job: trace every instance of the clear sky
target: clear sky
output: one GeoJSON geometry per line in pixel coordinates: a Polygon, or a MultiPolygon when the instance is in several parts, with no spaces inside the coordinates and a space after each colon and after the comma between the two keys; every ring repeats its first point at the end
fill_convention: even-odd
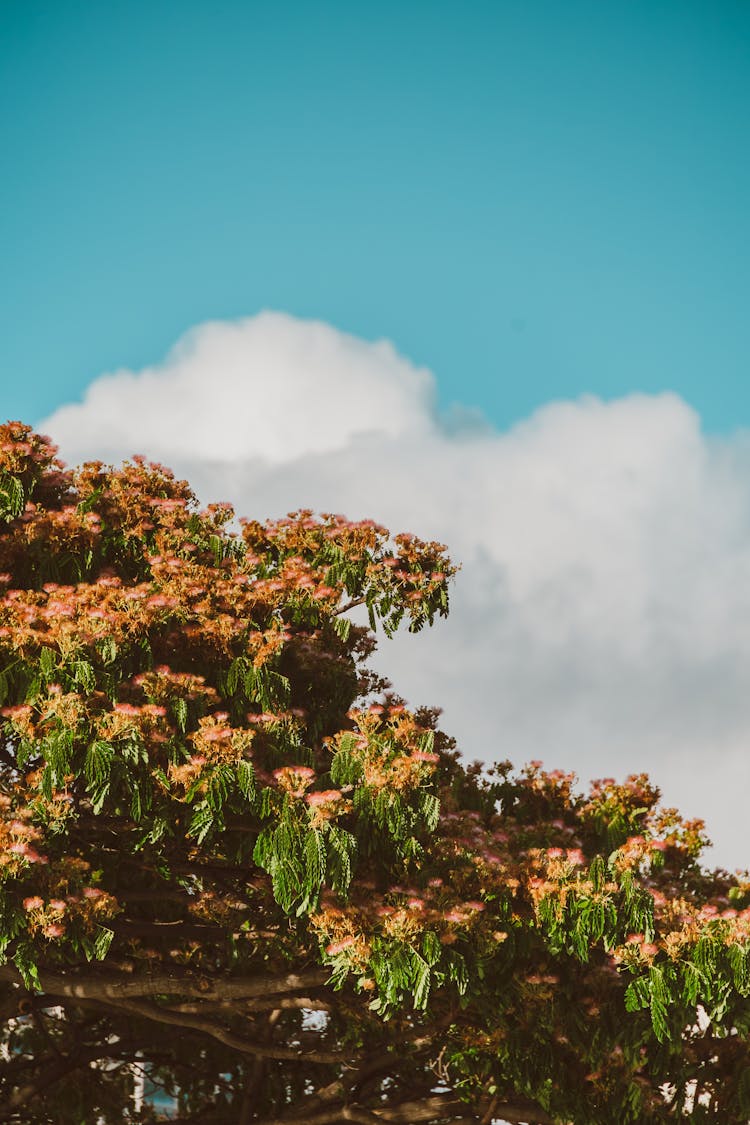
{"type": "Polygon", "coordinates": [[[708,432],[750,425],[750,5],[719,0],[424,2],[333,2],[4,0],[0,6],[0,71],[2,299],[0,303],[1,414],[37,421],[104,371],[156,362],[183,331],[201,320],[251,315],[266,307],[321,319],[369,340],[386,335],[405,354],[436,372],[440,402],[475,404],[502,427],[552,399],[674,389],[697,409],[708,432]]]}

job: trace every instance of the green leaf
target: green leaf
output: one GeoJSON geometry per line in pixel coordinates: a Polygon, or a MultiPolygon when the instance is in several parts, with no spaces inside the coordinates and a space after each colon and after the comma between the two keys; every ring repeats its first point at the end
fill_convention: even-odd
{"type": "Polygon", "coordinates": [[[599,892],[604,884],[606,877],[606,870],[603,856],[597,855],[593,859],[589,871],[589,877],[593,884],[594,891],[599,892]]]}
{"type": "Polygon", "coordinates": [[[92,787],[90,791],[90,795],[92,800],[92,810],[96,816],[101,813],[110,790],[110,781],[107,779],[92,787]]]}
{"type": "Polygon", "coordinates": [[[414,997],[413,1001],[415,1010],[426,1010],[431,984],[431,972],[430,967],[425,960],[421,958],[418,954],[415,954],[415,962],[416,970],[414,986],[414,997]]]}
{"type": "Polygon", "coordinates": [[[630,983],[626,989],[624,997],[626,1010],[630,1012],[641,1010],[648,1007],[650,1002],[648,983],[644,978],[637,978],[630,983]]]}
{"type": "Polygon", "coordinates": [[[243,657],[238,657],[231,664],[226,677],[226,690],[229,695],[235,695],[241,676],[245,673],[247,662],[243,657]]]}
{"type": "Polygon", "coordinates": [[[136,783],[133,787],[131,795],[130,812],[133,819],[136,823],[141,820],[143,813],[143,809],[142,796],[140,786],[136,783]]]}
{"type": "Polygon", "coordinates": [[[72,664],[73,675],[75,684],[86,694],[90,694],[94,692],[96,687],[96,679],[93,667],[89,662],[82,660],[77,660],[72,664]]]}
{"type": "Polygon", "coordinates": [[[267,871],[269,870],[271,859],[273,852],[273,830],[270,828],[264,828],[260,833],[256,841],[253,853],[253,859],[256,865],[267,871]]]}
{"type": "Polygon", "coordinates": [[[236,769],[237,783],[241,793],[247,800],[252,800],[255,795],[255,775],[252,763],[244,759],[240,759],[237,763],[236,769]]]}
{"type": "Polygon", "coordinates": [[[347,732],[340,740],[339,747],[333,757],[330,768],[330,772],[333,783],[340,786],[345,785],[355,785],[362,776],[363,768],[361,760],[355,753],[356,745],[356,738],[351,732],[347,732]]]}
{"type": "Polygon", "coordinates": [[[209,539],[209,545],[214,557],[215,562],[217,566],[220,564],[224,556],[224,541],[218,535],[212,534],[209,539]]]}
{"type": "Polygon", "coordinates": [[[192,816],[188,831],[189,836],[196,837],[198,844],[203,842],[213,826],[214,820],[214,813],[210,807],[206,802],[202,802],[194,807],[192,816]]]}
{"type": "Polygon", "coordinates": [[[733,944],[728,947],[727,953],[730,965],[732,969],[735,986],[741,995],[747,997],[750,993],[750,947],[733,944]]]}
{"type": "Polygon", "coordinates": [[[331,826],[328,833],[329,857],[328,863],[331,885],[336,892],[343,895],[347,893],[353,875],[352,864],[357,848],[356,841],[352,834],[335,826],[331,826]]]}
{"type": "Polygon", "coordinates": [[[440,960],[443,948],[438,936],[432,931],[426,931],[423,936],[422,943],[422,952],[427,963],[432,967],[440,960]]]}
{"type": "Polygon", "coordinates": [[[112,746],[102,741],[94,741],[87,749],[84,761],[84,773],[89,790],[96,786],[100,786],[109,775],[115,752],[112,746]]]}
{"type": "Polygon", "coordinates": [[[344,616],[337,616],[332,619],[333,627],[336,633],[344,643],[349,639],[352,621],[344,616]]]}
{"type": "Polygon", "coordinates": [[[702,988],[707,983],[699,968],[691,962],[686,962],[683,967],[683,1001],[692,1007],[696,1004],[702,988]]]}
{"type": "Polygon", "coordinates": [[[177,698],[172,701],[171,706],[179,731],[184,734],[187,726],[188,710],[188,705],[186,700],[182,698],[177,698]]]}
{"type": "Polygon", "coordinates": [[[306,835],[303,852],[305,891],[308,899],[319,890],[324,878],[326,867],[326,848],[322,833],[318,828],[314,828],[306,835]]]}
{"type": "Polygon", "coordinates": [[[650,1008],[652,1024],[656,1038],[663,1043],[668,1037],[667,1003],[669,999],[669,993],[662,970],[656,966],[652,966],[650,970],[650,1008]]]}
{"type": "Polygon", "coordinates": [[[116,659],[118,651],[116,643],[113,638],[108,636],[104,638],[100,641],[99,648],[103,663],[107,665],[113,664],[116,659]]]}
{"type": "Polygon", "coordinates": [[[97,960],[104,960],[112,942],[114,935],[114,931],[104,926],[100,926],[95,938],[93,947],[95,956],[97,960]]]}
{"type": "Polygon", "coordinates": [[[25,945],[21,945],[14,954],[12,959],[22,977],[25,987],[30,991],[34,990],[41,991],[41,987],[38,974],[38,970],[32,949],[25,945]]]}
{"type": "Polygon", "coordinates": [[[440,813],[440,799],[435,795],[428,792],[421,792],[418,805],[419,812],[423,820],[428,831],[433,832],[438,825],[440,813]]]}
{"type": "Polygon", "coordinates": [[[25,503],[24,491],[20,479],[6,472],[0,472],[0,517],[6,522],[10,522],[22,513],[25,503]]]}
{"type": "Polygon", "coordinates": [[[57,668],[56,654],[50,647],[45,647],[41,649],[39,656],[39,663],[40,669],[44,677],[47,681],[51,680],[55,675],[57,668]]]}

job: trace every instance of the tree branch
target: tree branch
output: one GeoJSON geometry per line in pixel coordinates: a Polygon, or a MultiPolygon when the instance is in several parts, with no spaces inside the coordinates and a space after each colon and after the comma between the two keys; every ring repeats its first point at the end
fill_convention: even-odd
{"type": "Polygon", "coordinates": [[[346,604],[335,610],[331,615],[333,617],[339,616],[363,604],[366,602],[366,598],[363,596],[351,600],[346,604]]]}
{"type": "Polygon", "coordinates": [[[105,1002],[117,1009],[151,1021],[177,1026],[207,1034],[230,1048],[246,1054],[269,1059],[303,1061],[320,1064],[341,1064],[350,1061],[350,1056],[342,1052],[310,1051],[288,1047],[275,1046],[251,1042],[210,1021],[139,1001],[122,999],[116,1000],[111,999],[105,1002]]]}
{"type": "MultiPolygon", "coordinates": [[[[42,971],[39,976],[42,991],[47,995],[112,1002],[133,997],[177,996],[213,1001],[232,998],[245,998],[249,999],[305,992],[309,989],[324,986],[329,976],[324,970],[310,970],[299,974],[293,973],[282,976],[250,979],[205,977],[155,976],[136,976],[129,978],[118,976],[95,976],[83,977],[65,976],[42,971]]],[[[11,965],[0,966],[0,978],[20,985],[21,979],[17,969],[11,965]]]]}
{"type": "Polygon", "coordinates": [[[170,1005],[166,1010],[190,1014],[199,1014],[211,1010],[231,1009],[243,1013],[269,1011],[274,1009],[289,1010],[331,1011],[333,1006],[330,1002],[307,996],[290,996],[256,1000],[239,998],[233,998],[212,1002],[190,1001],[183,1003],[170,1005]]]}
{"type": "MultiPolygon", "coordinates": [[[[393,1106],[375,1106],[371,1110],[357,1104],[331,1106],[314,1113],[305,1113],[303,1117],[295,1114],[282,1117],[264,1118],[255,1125],[337,1125],[341,1122],[352,1122],[358,1125],[416,1125],[450,1117],[453,1125],[476,1125],[477,1119],[470,1106],[451,1097],[432,1096],[416,1101],[403,1102],[393,1106]]],[[[498,1102],[494,1110],[495,1115],[504,1119],[513,1125],[554,1125],[553,1120],[536,1104],[522,1100],[516,1101],[498,1102]]]]}

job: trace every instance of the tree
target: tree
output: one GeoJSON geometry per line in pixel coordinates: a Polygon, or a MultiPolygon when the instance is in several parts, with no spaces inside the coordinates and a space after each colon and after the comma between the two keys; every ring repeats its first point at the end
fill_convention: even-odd
{"type": "Polygon", "coordinates": [[[388,635],[404,620],[413,631],[447,612],[451,567],[443,547],[362,522],[304,512],[235,530],[227,504],[200,509],[185,482],[139,458],[116,470],[94,462],[68,473],[48,440],[17,422],[0,427],[0,685],[3,731],[0,747],[0,1122],[70,1124],[156,1119],[157,1109],[132,1096],[137,1071],[179,1099],[179,1121],[271,1125],[404,1122],[659,1123],[678,1118],[735,1125],[750,1120],[750,879],[701,869],[702,826],[664,808],[645,775],[597,782],[582,796],[566,772],[464,765],[428,710],[412,712],[368,666],[377,625],[388,635]],[[348,612],[365,606],[370,626],[353,624],[348,612]]]}

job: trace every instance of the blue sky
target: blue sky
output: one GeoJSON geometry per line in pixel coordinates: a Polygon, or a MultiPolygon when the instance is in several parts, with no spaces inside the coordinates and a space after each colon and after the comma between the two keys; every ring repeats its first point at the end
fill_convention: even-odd
{"type": "Polygon", "coordinates": [[[707,431],[750,425],[750,207],[750,7],[745,3],[635,2],[354,3],[108,2],[5,0],[0,9],[0,123],[3,159],[0,222],[4,283],[0,314],[3,414],[37,421],[104,371],[156,362],[185,329],[206,319],[246,316],[268,307],[323,320],[364,338],[389,337],[405,355],[435,371],[440,401],[477,405],[502,427],[552,399],[674,389],[697,408],[707,431]]]}

